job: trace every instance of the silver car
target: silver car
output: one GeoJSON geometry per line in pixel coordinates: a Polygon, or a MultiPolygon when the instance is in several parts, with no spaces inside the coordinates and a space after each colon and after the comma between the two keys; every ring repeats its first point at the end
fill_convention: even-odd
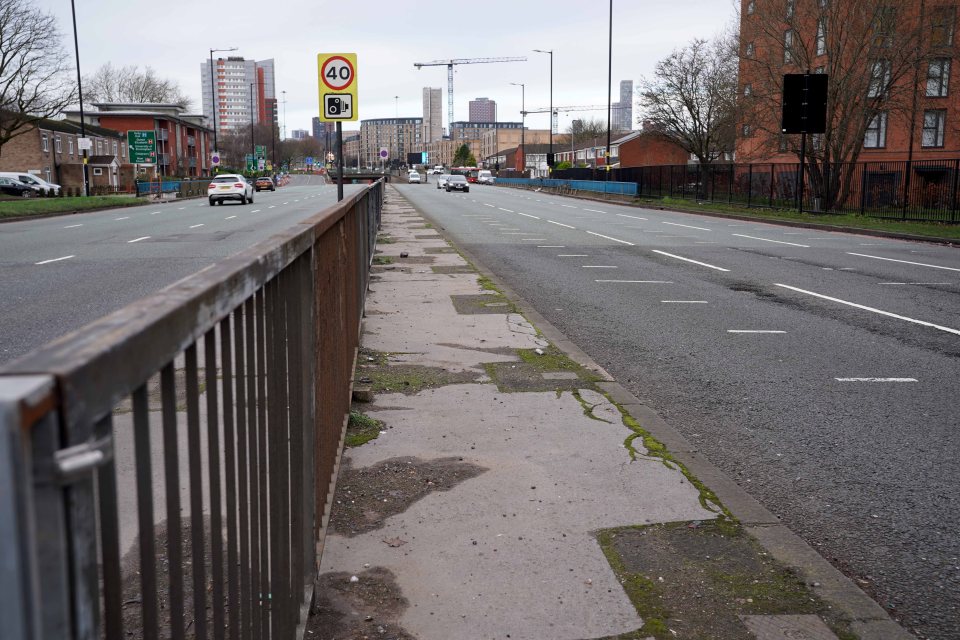
{"type": "Polygon", "coordinates": [[[450,174],[441,174],[437,179],[437,189],[441,189],[445,187],[447,181],[450,177],[450,174]]]}

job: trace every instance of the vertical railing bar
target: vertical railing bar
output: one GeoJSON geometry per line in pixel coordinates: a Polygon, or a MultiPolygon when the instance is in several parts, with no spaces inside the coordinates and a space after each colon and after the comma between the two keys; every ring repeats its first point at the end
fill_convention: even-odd
{"type": "MultiPolygon", "coordinates": [[[[123,638],[122,583],[120,559],[119,516],[115,460],[112,455],[108,461],[97,469],[97,481],[100,521],[101,558],[103,575],[104,628],[107,638],[123,638]]],[[[113,438],[112,413],[108,415],[95,424],[94,433],[96,439],[113,438]]]]}
{"type": "Polygon", "coordinates": [[[223,397],[223,430],[225,465],[225,511],[227,535],[227,599],[226,603],[227,617],[226,623],[227,637],[231,640],[239,640],[239,602],[237,532],[237,499],[236,436],[234,420],[234,411],[240,411],[239,405],[235,406],[234,385],[239,378],[234,378],[231,319],[228,314],[220,323],[221,368],[223,397]]]}
{"type": "Polygon", "coordinates": [[[276,639],[282,638],[282,591],[280,575],[281,555],[279,548],[281,541],[279,526],[281,518],[279,496],[284,492],[280,479],[282,472],[280,465],[279,454],[281,437],[279,411],[279,386],[281,375],[278,366],[277,350],[279,345],[276,317],[278,277],[266,283],[264,290],[264,312],[263,321],[265,329],[264,345],[266,350],[267,378],[267,429],[266,433],[269,473],[266,479],[269,489],[269,535],[270,619],[270,637],[276,639]]]}
{"type": "Polygon", "coordinates": [[[198,640],[206,640],[206,590],[203,501],[199,398],[198,359],[197,346],[195,342],[185,349],[185,376],[187,424],[188,467],[190,490],[191,548],[194,617],[193,626],[194,637],[198,640]]]}
{"type": "MultiPolygon", "coordinates": [[[[220,428],[218,397],[218,373],[216,328],[212,327],[204,336],[206,399],[208,450],[211,573],[212,619],[211,638],[221,640],[224,635],[223,549],[223,526],[221,514],[221,467],[220,462],[221,450],[219,434],[220,428]]],[[[224,414],[230,410],[224,404],[224,414]]],[[[224,385],[227,379],[223,378],[224,385]]]]}
{"type": "Polygon", "coordinates": [[[267,436],[269,425],[267,421],[267,377],[266,303],[265,287],[256,294],[256,306],[257,340],[255,344],[257,355],[257,399],[256,408],[257,412],[256,447],[258,451],[258,475],[257,479],[259,504],[259,551],[260,565],[259,569],[260,585],[261,638],[270,638],[270,619],[273,613],[272,608],[269,565],[273,560],[266,551],[271,548],[268,525],[268,465],[267,436]]]}
{"type": "Polygon", "coordinates": [[[161,369],[161,400],[163,435],[164,469],[167,512],[167,554],[170,573],[169,588],[169,603],[171,640],[183,640],[185,636],[183,590],[183,571],[182,536],[180,509],[179,464],[174,365],[171,361],[161,369]]]}
{"type": "Polygon", "coordinates": [[[256,294],[245,303],[247,367],[247,426],[249,470],[250,563],[251,586],[249,607],[252,611],[252,638],[262,638],[261,620],[263,613],[260,577],[260,562],[259,493],[258,488],[260,459],[257,447],[257,406],[258,400],[257,391],[258,363],[256,341],[256,294]]]}
{"type": "Polygon", "coordinates": [[[143,385],[134,391],[132,395],[134,442],[139,535],[142,633],[144,640],[156,640],[158,636],[156,551],[155,535],[152,468],[150,437],[149,406],[147,386],[143,385]]]}
{"type": "Polygon", "coordinates": [[[249,363],[245,361],[244,338],[244,314],[242,306],[234,310],[234,341],[236,357],[236,420],[238,507],[240,591],[237,606],[240,616],[240,627],[239,640],[251,640],[252,600],[251,592],[249,535],[248,490],[248,463],[246,407],[247,405],[245,383],[249,375],[249,363]]]}
{"type": "Polygon", "coordinates": [[[312,585],[315,571],[315,530],[319,528],[322,515],[316,512],[316,460],[315,453],[317,424],[316,407],[316,391],[319,381],[317,371],[317,337],[315,315],[315,305],[319,295],[316,284],[316,249],[312,246],[307,253],[302,267],[305,284],[303,290],[303,301],[310,301],[303,304],[302,313],[304,332],[302,351],[305,355],[305,375],[302,388],[305,421],[303,451],[305,456],[303,481],[305,514],[303,530],[304,546],[303,550],[302,585],[312,585]]]}
{"type": "Polygon", "coordinates": [[[292,521],[294,505],[293,498],[296,473],[291,464],[290,445],[291,416],[290,395],[290,362],[288,357],[289,339],[289,318],[292,299],[297,294],[290,289],[294,267],[292,263],[280,273],[280,285],[278,292],[278,328],[280,340],[277,350],[280,361],[278,369],[279,376],[281,424],[279,453],[281,476],[284,490],[281,494],[281,572],[284,612],[282,625],[284,637],[289,637],[295,629],[296,617],[291,584],[291,541],[292,521]]]}
{"type": "Polygon", "coordinates": [[[289,521],[291,535],[290,568],[288,580],[293,622],[299,623],[299,609],[303,599],[302,579],[303,511],[303,431],[304,425],[302,387],[304,362],[302,344],[301,298],[304,294],[303,288],[302,267],[305,257],[301,256],[291,265],[289,284],[284,298],[288,305],[286,323],[288,336],[287,349],[290,377],[289,383],[290,433],[290,496],[291,512],[289,521]]]}

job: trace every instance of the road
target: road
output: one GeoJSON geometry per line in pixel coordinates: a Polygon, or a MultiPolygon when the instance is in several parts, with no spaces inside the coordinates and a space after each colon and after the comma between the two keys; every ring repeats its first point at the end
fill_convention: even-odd
{"type": "Polygon", "coordinates": [[[949,247],[629,207],[506,188],[474,186],[468,194],[444,193],[429,185],[398,185],[401,192],[462,248],[473,254],[643,401],[657,410],[715,463],[922,638],[960,638],[960,413],[957,409],[960,376],[960,251],[949,247]]]}
{"type": "MultiPolygon", "coordinates": [[[[80,327],[276,233],[336,202],[336,185],[324,185],[320,177],[294,176],[291,183],[275,192],[256,192],[254,204],[241,205],[237,201],[210,208],[206,198],[0,224],[0,365],[51,340],[80,327]]],[[[347,195],[360,187],[348,185],[344,187],[347,195]]]]}

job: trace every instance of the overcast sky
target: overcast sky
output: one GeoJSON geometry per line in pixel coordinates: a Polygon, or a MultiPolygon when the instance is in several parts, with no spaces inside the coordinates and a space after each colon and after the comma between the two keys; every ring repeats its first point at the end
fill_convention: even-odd
{"type": "MultiPolygon", "coordinates": [[[[549,57],[531,49],[554,49],[554,105],[606,105],[608,24],[608,2],[593,0],[493,0],[447,3],[371,0],[352,2],[275,3],[247,0],[220,2],[169,0],[159,3],[136,0],[76,0],[81,69],[85,76],[104,64],[151,66],[161,76],[175,80],[193,100],[193,111],[201,112],[201,63],[208,58],[210,48],[239,47],[235,54],[250,59],[275,59],[277,92],[286,91],[286,105],[279,110],[288,135],[292,129],[310,129],[311,118],[318,114],[318,52],[354,52],[358,54],[359,118],[422,116],[422,87],[442,87],[445,128],[447,67],[414,68],[413,63],[454,58],[526,56],[527,62],[461,65],[454,68],[455,119],[467,120],[469,100],[482,96],[496,100],[500,121],[520,121],[521,89],[508,83],[526,83],[526,108],[546,108],[549,103],[549,57]]],[[[619,80],[649,77],[657,61],[693,38],[711,38],[733,20],[735,0],[614,0],[613,49],[613,102],[618,100],[619,80]]],[[[34,4],[58,17],[66,52],[73,58],[70,0],[33,0],[34,4]]],[[[559,115],[561,132],[574,116],[606,118],[605,111],[559,115]]],[[[530,115],[526,121],[529,128],[547,128],[548,115],[530,115]]],[[[345,123],[345,130],[358,128],[359,123],[345,123]]]]}

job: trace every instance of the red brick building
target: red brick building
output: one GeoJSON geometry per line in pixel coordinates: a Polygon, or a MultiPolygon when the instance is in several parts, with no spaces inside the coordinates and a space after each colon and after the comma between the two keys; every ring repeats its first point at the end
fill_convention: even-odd
{"type": "MultiPolygon", "coordinates": [[[[203,125],[203,116],[186,114],[182,106],[167,104],[126,104],[101,103],[92,105],[94,109],[83,113],[87,123],[118,131],[126,138],[127,132],[133,130],[151,130],[156,132],[158,162],[156,169],[161,176],[199,177],[211,175],[210,157],[212,150],[212,130],[203,125]]],[[[67,113],[68,119],[79,121],[79,111],[71,111],[67,113]]]]}
{"type": "Polygon", "coordinates": [[[615,161],[619,160],[619,164],[621,168],[664,165],[683,165],[688,163],[690,154],[667,136],[655,130],[647,128],[629,134],[613,142],[616,148],[616,152],[611,151],[615,161]]]}
{"type": "Polygon", "coordinates": [[[826,73],[831,77],[828,111],[834,130],[830,141],[813,135],[807,149],[817,154],[822,145],[830,145],[833,161],[888,161],[954,159],[960,157],[960,68],[957,63],[957,1],[949,0],[741,0],[739,95],[743,113],[737,132],[736,156],[738,162],[796,162],[800,135],[783,136],[780,132],[782,75],[788,73],[826,73]]]}
{"type": "MultiPolygon", "coordinates": [[[[4,145],[0,154],[0,171],[22,171],[31,173],[51,183],[58,184],[67,189],[83,189],[82,153],[79,148],[80,128],[79,123],[66,120],[41,119],[4,145]]],[[[101,127],[88,125],[85,132],[93,147],[88,153],[89,178],[91,187],[108,187],[112,190],[125,190],[132,182],[132,169],[127,160],[126,137],[119,132],[101,127]]]]}

